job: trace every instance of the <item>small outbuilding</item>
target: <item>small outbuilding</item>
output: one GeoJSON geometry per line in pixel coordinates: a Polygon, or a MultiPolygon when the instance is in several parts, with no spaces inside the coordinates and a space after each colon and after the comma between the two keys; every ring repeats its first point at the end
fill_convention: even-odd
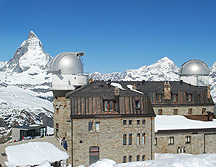
{"type": "Polygon", "coordinates": [[[33,125],[20,126],[13,128],[12,129],[12,139],[13,143],[15,141],[19,141],[23,140],[30,139],[34,138],[39,137],[47,136],[47,127],[43,125],[35,124],[33,125]]]}

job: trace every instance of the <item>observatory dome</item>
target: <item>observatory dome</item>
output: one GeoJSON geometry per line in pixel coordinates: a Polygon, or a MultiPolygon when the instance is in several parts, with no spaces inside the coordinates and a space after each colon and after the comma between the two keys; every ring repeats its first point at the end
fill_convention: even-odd
{"type": "Polygon", "coordinates": [[[208,67],[203,61],[194,59],[195,60],[190,60],[186,62],[180,67],[180,71],[179,75],[182,76],[195,76],[193,75],[200,76],[208,76],[209,74],[209,69],[208,67]]]}
{"type": "Polygon", "coordinates": [[[70,74],[76,75],[79,74],[83,74],[83,66],[82,62],[79,57],[79,56],[83,56],[84,54],[80,52],[63,52],[54,57],[50,65],[50,67],[49,71],[52,73],[70,74]]]}

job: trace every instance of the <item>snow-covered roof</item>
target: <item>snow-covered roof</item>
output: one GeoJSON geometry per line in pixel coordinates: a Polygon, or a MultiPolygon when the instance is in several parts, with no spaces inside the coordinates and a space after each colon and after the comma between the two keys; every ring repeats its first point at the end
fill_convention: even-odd
{"type": "Polygon", "coordinates": [[[179,115],[157,115],[155,119],[155,132],[159,131],[160,130],[172,130],[189,129],[199,129],[212,128],[216,128],[216,121],[214,118],[213,121],[202,121],[187,119],[186,117],[179,115]]]}
{"type": "Polygon", "coordinates": [[[118,83],[112,82],[111,85],[115,87],[117,87],[122,90],[126,90],[122,87],[122,85],[118,83]]]}
{"type": "Polygon", "coordinates": [[[7,156],[8,156],[8,162],[4,162],[9,166],[13,166],[11,165],[20,166],[31,166],[38,165],[42,164],[46,162],[53,162],[62,160],[66,160],[69,157],[67,153],[62,151],[56,147],[52,144],[48,142],[28,142],[30,143],[18,144],[20,145],[9,146],[5,148],[7,156]]]}

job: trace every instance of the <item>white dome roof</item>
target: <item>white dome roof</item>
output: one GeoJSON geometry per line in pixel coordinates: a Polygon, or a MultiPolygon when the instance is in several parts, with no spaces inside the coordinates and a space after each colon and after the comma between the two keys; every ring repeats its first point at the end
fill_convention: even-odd
{"type": "Polygon", "coordinates": [[[50,67],[49,71],[52,73],[58,73],[60,72],[62,74],[83,74],[83,67],[82,62],[79,57],[79,56],[83,56],[84,54],[80,52],[63,52],[54,57],[50,65],[50,67]]]}
{"type": "Polygon", "coordinates": [[[203,61],[194,59],[195,60],[190,60],[186,62],[181,66],[180,71],[180,76],[189,76],[193,75],[202,76],[208,76],[209,74],[209,69],[208,67],[203,61]]]}

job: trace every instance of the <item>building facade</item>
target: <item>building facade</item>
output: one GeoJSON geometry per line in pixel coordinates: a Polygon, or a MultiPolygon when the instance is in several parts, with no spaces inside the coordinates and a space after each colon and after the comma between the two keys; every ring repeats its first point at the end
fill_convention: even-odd
{"type": "Polygon", "coordinates": [[[216,128],[207,128],[203,129],[190,129],[184,130],[186,129],[178,130],[167,130],[159,131],[155,133],[155,144],[154,148],[156,153],[170,153],[174,154],[181,153],[194,154],[211,153],[215,153],[216,147],[216,140],[215,142],[216,136],[216,128]]]}
{"type": "Polygon", "coordinates": [[[202,61],[190,61],[182,66],[180,72],[181,78],[186,82],[180,81],[117,81],[113,82],[109,81],[95,81],[87,84],[87,76],[83,74],[83,68],[81,59],[79,58],[85,54],[78,52],[66,52],[56,56],[51,63],[50,71],[53,77],[52,88],[54,96],[53,107],[54,105],[54,129],[55,137],[60,139],[65,137],[67,142],[67,150],[70,156],[69,161],[73,166],[84,165],[86,166],[100,159],[108,158],[112,159],[118,163],[154,159],[154,153],[179,153],[183,152],[197,154],[205,152],[210,153],[214,151],[215,128],[206,129],[170,130],[160,130],[155,133],[155,115],[184,115],[191,116],[201,115],[205,116],[210,112],[214,113],[214,104],[210,94],[210,89],[202,76],[208,76],[209,72],[208,68],[202,61]]]}
{"type": "Polygon", "coordinates": [[[115,160],[118,163],[142,160],[149,160],[154,159],[154,118],[155,116],[149,97],[140,92],[139,92],[134,89],[121,89],[119,84],[115,87],[111,82],[95,81],[73,91],[67,93],[64,98],[59,91],[53,91],[55,96],[54,102],[55,112],[54,122],[55,124],[55,136],[59,138],[66,137],[68,144],[68,152],[71,157],[69,160],[72,165],[76,166],[81,164],[88,165],[102,158],[107,158],[115,160]]]}

